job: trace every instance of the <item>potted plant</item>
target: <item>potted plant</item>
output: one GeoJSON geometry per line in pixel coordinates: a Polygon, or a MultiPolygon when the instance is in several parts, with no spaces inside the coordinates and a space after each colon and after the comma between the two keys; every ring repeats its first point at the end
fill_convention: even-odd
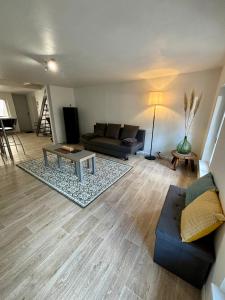
{"type": "Polygon", "coordinates": [[[185,91],[184,98],[184,102],[185,122],[185,134],[184,138],[177,146],[177,152],[181,154],[188,154],[191,152],[191,148],[192,148],[190,143],[188,140],[188,135],[189,133],[195,117],[199,108],[201,102],[202,96],[202,94],[199,95],[201,96],[195,96],[195,94],[194,89],[191,94],[191,96],[189,100],[185,91]]]}

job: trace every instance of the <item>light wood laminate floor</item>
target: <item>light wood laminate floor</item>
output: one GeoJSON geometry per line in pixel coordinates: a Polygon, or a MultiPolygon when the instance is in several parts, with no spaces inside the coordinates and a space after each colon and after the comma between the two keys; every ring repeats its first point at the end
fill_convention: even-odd
{"type": "MultiPolygon", "coordinates": [[[[164,269],[153,262],[154,242],[155,238],[154,233],[157,222],[169,185],[174,184],[184,187],[193,180],[193,174],[180,168],[176,172],[168,168],[168,162],[163,160],[151,161],[144,160],[143,156],[138,155],[130,158],[126,163],[132,165],[133,169],[84,210],[61,195],[11,163],[4,166],[0,158],[0,299],[78,299],[148,300],[172,299],[191,300],[200,299],[200,291],[164,269]]],[[[15,155],[16,161],[27,159],[41,155],[41,146],[49,143],[49,139],[44,137],[37,137],[33,134],[23,134],[21,137],[27,152],[26,156],[21,153],[15,155]]]]}

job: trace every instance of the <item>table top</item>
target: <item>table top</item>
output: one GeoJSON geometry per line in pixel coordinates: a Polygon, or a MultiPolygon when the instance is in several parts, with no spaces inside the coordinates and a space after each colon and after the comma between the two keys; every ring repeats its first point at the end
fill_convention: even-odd
{"type": "Polygon", "coordinates": [[[188,154],[181,154],[176,151],[178,150],[172,150],[171,153],[174,157],[181,159],[197,160],[198,158],[197,154],[196,154],[193,152],[192,152],[188,154]]]}
{"type": "Polygon", "coordinates": [[[51,144],[53,145],[48,145],[44,147],[43,146],[43,150],[57,155],[73,161],[81,161],[79,162],[95,157],[95,153],[94,153],[90,151],[77,149],[80,152],[73,153],[67,152],[69,153],[64,153],[60,151],[56,151],[64,145],[60,144],[51,144]]]}
{"type": "Polygon", "coordinates": [[[13,117],[8,117],[0,116],[0,120],[9,120],[13,119],[13,120],[17,118],[13,117]]]}

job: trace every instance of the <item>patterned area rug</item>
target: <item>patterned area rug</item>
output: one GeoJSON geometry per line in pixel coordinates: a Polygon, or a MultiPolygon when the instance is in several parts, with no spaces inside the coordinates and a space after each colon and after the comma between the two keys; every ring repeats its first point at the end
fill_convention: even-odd
{"type": "Polygon", "coordinates": [[[110,160],[96,157],[96,171],[95,175],[91,175],[91,169],[87,169],[85,162],[84,165],[84,174],[83,181],[79,182],[78,178],[74,173],[74,165],[68,160],[62,159],[62,165],[60,169],[58,168],[56,156],[48,155],[48,161],[49,165],[47,168],[44,164],[43,158],[36,159],[20,163],[18,166],[24,170],[37,178],[73,201],[83,207],[85,207],[93,201],[102,193],[129,171],[132,167],[128,165],[110,160]]]}

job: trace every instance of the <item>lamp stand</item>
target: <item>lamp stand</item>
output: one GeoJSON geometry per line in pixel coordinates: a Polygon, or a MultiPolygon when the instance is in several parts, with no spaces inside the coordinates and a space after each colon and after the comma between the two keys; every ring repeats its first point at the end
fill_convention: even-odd
{"type": "Polygon", "coordinates": [[[156,105],[154,105],[154,109],[153,122],[152,129],[151,140],[150,155],[146,156],[145,155],[145,159],[151,160],[155,160],[156,158],[156,157],[152,155],[152,148],[154,136],[155,119],[156,107],[156,105]]]}

